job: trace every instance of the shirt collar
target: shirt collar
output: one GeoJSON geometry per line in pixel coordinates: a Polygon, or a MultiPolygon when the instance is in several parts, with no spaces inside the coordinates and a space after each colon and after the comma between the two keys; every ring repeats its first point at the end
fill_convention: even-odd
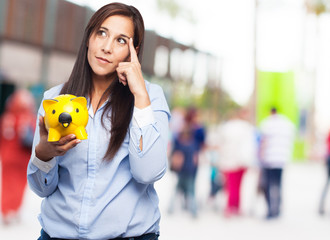
{"type": "MultiPolygon", "coordinates": [[[[92,105],[90,103],[90,98],[87,98],[87,103],[88,113],[91,118],[94,118],[94,111],[92,105]]],[[[108,102],[109,100],[108,98],[100,107],[97,111],[101,111],[105,106],[108,102]]]]}

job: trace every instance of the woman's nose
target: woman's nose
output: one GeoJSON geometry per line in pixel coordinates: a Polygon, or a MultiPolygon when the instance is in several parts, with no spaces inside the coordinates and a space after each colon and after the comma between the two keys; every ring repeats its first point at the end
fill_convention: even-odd
{"type": "Polygon", "coordinates": [[[110,39],[108,39],[104,41],[102,48],[103,52],[108,53],[112,53],[113,49],[113,41],[110,39]]]}

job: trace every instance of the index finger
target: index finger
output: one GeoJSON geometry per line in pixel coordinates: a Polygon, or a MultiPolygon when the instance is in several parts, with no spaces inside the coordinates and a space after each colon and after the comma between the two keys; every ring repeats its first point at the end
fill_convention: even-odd
{"type": "Polygon", "coordinates": [[[131,62],[134,62],[138,61],[138,57],[135,49],[133,43],[133,38],[130,38],[129,42],[129,46],[130,52],[131,62]]]}

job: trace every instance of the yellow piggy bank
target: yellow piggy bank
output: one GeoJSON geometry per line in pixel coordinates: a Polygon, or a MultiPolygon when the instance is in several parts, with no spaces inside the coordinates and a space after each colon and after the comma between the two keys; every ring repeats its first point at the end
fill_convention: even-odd
{"type": "Polygon", "coordinates": [[[43,102],[43,107],[45,111],[45,115],[44,120],[46,129],[48,130],[48,141],[51,142],[59,141],[61,137],[71,134],[75,134],[77,139],[87,139],[87,134],[85,128],[88,122],[88,118],[87,101],[85,97],[77,97],[73,95],[67,94],[63,94],[58,96],[53,99],[45,99],[43,102]]]}

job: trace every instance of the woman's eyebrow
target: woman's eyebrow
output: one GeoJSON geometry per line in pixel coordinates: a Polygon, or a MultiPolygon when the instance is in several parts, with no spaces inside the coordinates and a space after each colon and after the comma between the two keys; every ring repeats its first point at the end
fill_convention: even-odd
{"type": "Polygon", "coordinates": [[[124,38],[130,39],[130,37],[124,34],[122,34],[118,35],[124,38]]]}
{"type": "Polygon", "coordinates": [[[100,29],[102,29],[108,31],[110,31],[105,27],[101,26],[100,29]]]}
{"type": "MultiPolygon", "coordinates": [[[[128,40],[132,37],[130,37],[125,34],[122,33],[117,35],[121,36],[119,37],[127,38],[128,40]]],[[[101,26],[100,29],[104,30],[108,32],[109,32],[109,29],[103,26],[101,26]]]]}
{"type": "MultiPolygon", "coordinates": [[[[120,35],[118,36],[129,39],[132,38],[123,33],[121,33],[117,35],[120,35]]],[[[100,29],[102,29],[108,32],[109,32],[109,29],[105,27],[101,26],[100,29]]]]}

